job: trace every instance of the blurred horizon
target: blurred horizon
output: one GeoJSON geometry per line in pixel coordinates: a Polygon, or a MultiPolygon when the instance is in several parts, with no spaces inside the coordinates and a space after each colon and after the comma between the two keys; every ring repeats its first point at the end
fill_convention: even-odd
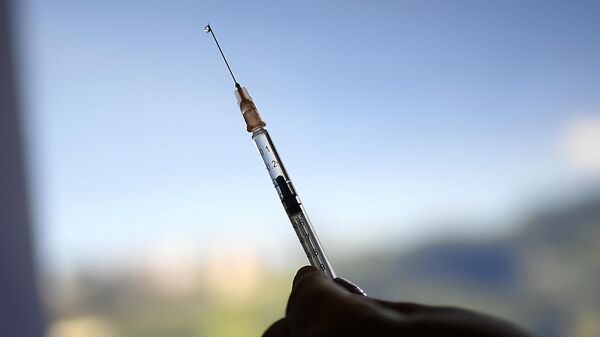
{"type": "MultiPolygon", "coordinates": [[[[600,238],[600,189],[565,203],[545,204],[513,228],[520,228],[506,236],[483,238],[447,237],[438,239],[411,250],[385,249],[340,258],[336,262],[336,272],[355,281],[373,297],[391,300],[466,307],[512,321],[542,337],[566,336],[581,337],[596,337],[600,331],[600,294],[597,288],[600,277],[597,248],[600,238]]],[[[120,261],[107,265],[92,264],[68,274],[58,272],[46,274],[42,280],[50,325],[49,337],[190,336],[243,336],[259,334],[283,313],[294,269],[288,265],[287,270],[271,268],[256,256],[242,251],[212,260],[176,259],[130,264],[120,261]]]]}

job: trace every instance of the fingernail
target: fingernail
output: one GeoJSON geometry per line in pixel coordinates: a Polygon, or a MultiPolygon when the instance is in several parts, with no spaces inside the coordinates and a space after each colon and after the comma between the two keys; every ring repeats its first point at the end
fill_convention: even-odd
{"type": "Polygon", "coordinates": [[[365,296],[368,296],[366,292],[358,286],[355,284],[346,279],[341,277],[337,277],[334,281],[340,285],[345,289],[350,292],[354,294],[365,296]]]}

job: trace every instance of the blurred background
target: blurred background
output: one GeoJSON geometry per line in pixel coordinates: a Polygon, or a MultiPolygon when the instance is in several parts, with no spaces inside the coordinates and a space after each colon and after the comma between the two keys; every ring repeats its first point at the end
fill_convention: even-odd
{"type": "Polygon", "coordinates": [[[596,1],[379,1],[283,2],[23,0],[15,3],[12,10],[23,115],[38,281],[48,325],[46,337],[214,337],[258,336],[283,313],[295,270],[307,263],[243,122],[233,94],[233,84],[210,36],[202,30],[210,22],[238,78],[254,97],[338,274],[357,282],[373,297],[469,307],[512,320],[542,336],[596,337],[600,335],[600,72],[600,3],[596,1]]]}

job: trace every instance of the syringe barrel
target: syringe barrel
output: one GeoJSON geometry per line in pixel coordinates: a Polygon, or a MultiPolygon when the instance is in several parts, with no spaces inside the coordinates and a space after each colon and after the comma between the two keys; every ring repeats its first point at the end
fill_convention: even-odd
{"type": "Polygon", "coordinates": [[[262,127],[253,129],[252,138],[255,143],[278,194],[280,199],[310,263],[314,266],[320,269],[333,279],[336,276],[324,252],[310,220],[298,196],[273,143],[266,129],[262,127]]]}

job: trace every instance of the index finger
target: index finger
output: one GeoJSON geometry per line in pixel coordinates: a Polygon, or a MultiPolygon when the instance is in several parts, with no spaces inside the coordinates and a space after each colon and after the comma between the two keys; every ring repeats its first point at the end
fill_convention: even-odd
{"type": "Polygon", "coordinates": [[[319,273],[320,271],[319,269],[313,266],[309,265],[305,266],[304,266],[298,270],[293,280],[292,284],[292,288],[295,288],[297,283],[298,283],[305,277],[315,277],[314,273],[319,273]]]}
{"type": "Polygon", "coordinates": [[[304,266],[297,271],[292,283],[292,289],[286,310],[286,315],[288,315],[291,309],[295,307],[300,296],[309,300],[315,299],[315,297],[310,295],[306,296],[302,295],[307,292],[320,291],[328,291],[330,286],[334,285],[321,270],[313,266],[304,266]]]}
{"type": "Polygon", "coordinates": [[[319,269],[307,266],[300,269],[294,278],[292,290],[286,310],[286,320],[287,326],[292,335],[301,336],[349,336],[347,333],[365,330],[368,322],[373,322],[383,308],[379,308],[373,300],[350,292],[341,285],[335,282],[319,269]]]}

